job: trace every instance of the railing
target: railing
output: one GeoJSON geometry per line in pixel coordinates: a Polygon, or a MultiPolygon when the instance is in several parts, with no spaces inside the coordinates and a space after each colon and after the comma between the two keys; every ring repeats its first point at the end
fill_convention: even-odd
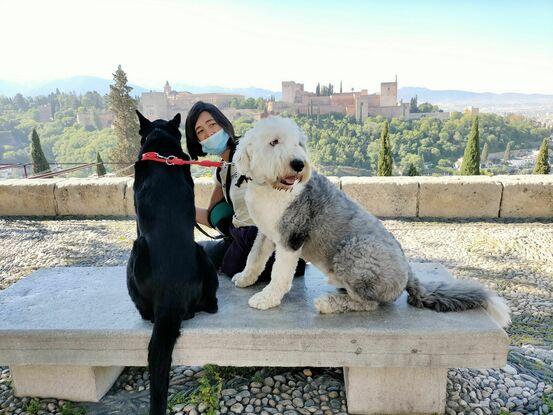
{"type": "MultiPolygon", "coordinates": [[[[115,171],[120,172],[126,170],[132,166],[125,163],[98,163],[94,162],[90,163],[83,162],[63,163],[50,163],[50,165],[58,168],[54,170],[49,170],[33,174],[30,173],[30,167],[34,163],[29,162],[27,163],[0,163],[0,170],[12,170],[23,169],[23,174],[24,178],[32,179],[43,178],[47,178],[67,175],[67,174],[85,170],[85,169],[94,167],[100,164],[115,166],[127,166],[120,170],[115,171]],[[72,166],[74,167],[60,168],[63,166],[72,166]]],[[[134,175],[132,171],[129,175],[130,176],[134,175]]]]}

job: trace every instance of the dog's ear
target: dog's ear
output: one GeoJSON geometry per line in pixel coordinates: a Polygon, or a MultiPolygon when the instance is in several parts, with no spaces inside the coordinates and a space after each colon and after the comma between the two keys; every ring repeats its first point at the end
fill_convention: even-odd
{"type": "Polygon", "coordinates": [[[171,121],[169,121],[174,127],[178,129],[180,125],[181,120],[181,116],[180,113],[177,113],[171,121]]]}
{"type": "Polygon", "coordinates": [[[236,151],[233,157],[233,161],[236,165],[237,171],[239,176],[244,176],[249,179],[251,176],[250,168],[251,160],[249,152],[249,144],[248,133],[244,138],[240,139],[237,146],[236,151]]]}
{"type": "Polygon", "coordinates": [[[142,136],[143,135],[151,128],[151,122],[145,117],[137,110],[136,109],[136,113],[138,117],[139,121],[140,128],[139,132],[142,136]]]}

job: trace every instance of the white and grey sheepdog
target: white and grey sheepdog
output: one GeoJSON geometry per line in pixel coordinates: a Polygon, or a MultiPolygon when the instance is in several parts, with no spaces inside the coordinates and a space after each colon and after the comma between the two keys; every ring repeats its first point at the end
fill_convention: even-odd
{"type": "Polygon", "coordinates": [[[239,173],[249,182],[245,197],[251,217],[260,230],[243,272],[234,276],[233,281],[237,287],[245,287],[255,283],[272,252],[277,250],[270,283],[261,291],[250,298],[249,305],[260,310],[277,306],[291,287],[294,271],[300,257],[310,262],[327,275],[329,283],[344,289],[317,299],[315,305],[321,313],[374,310],[379,304],[394,302],[406,289],[409,305],[443,311],[459,311],[482,307],[502,326],[509,325],[509,310],[503,299],[476,283],[458,280],[423,285],[414,275],[399,243],[378,219],[349,198],[325,177],[312,170],[306,150],[306,136],[292,120],[279,117],[271,117],[258,121],[240,141],[234,159],[239,173]]]}

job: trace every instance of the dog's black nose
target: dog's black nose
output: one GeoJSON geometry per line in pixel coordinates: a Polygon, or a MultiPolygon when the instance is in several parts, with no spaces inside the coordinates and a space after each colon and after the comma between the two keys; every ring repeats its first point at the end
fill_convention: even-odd
{"type": "Polygon", "coordinates": [[[298,172],[302,171],[304,167],[304,163],[303,161],[298,159],[295,159],[291,161],[290,165],[294,171],[298,172]]]}

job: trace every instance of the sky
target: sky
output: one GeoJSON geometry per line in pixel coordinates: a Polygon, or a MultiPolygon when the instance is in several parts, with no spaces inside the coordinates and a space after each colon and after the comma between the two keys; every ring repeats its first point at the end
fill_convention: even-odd
{"type": "Polygon", "coordinates": [[[0,0],[0,80],[21,82],[59,79],[79,75],[97,76],[110,79],[118,64],[122,65],[131,83],[160,90],[165,82],[228,87],[257,87],[280,91],[283,79],[305,83],[305,89],[313,91],[317,83],[338,85],[342,80],[344,90],[358,89],[378,90],[380,82],[392,81],[397,74],[399,86],[416,86],[434,89],[457,89],[481,92],[512,92],[553,94],[553,0],[424,1],[384,0],[375,1],[209,0],[0,0]]]}

